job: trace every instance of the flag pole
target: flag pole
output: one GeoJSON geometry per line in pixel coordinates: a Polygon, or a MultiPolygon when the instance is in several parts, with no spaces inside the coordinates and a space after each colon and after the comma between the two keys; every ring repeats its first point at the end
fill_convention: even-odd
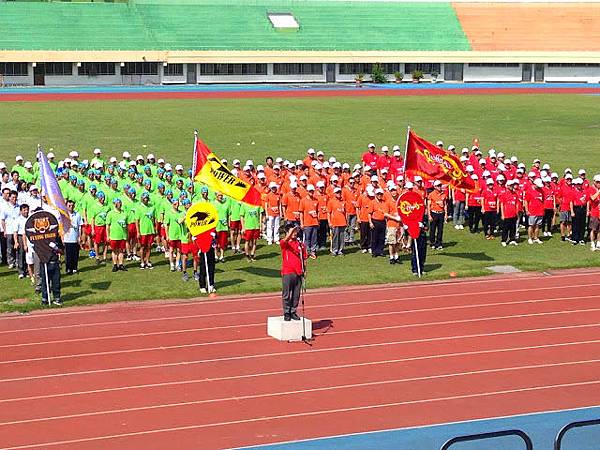
{"type": "Polygon", "coordinates": [[[410,132],[411,128],[409,124],[407,127],[407,134],[406,138],[405,151],[403,165],[403,174],[405,178],[405,182],[406,180],[406,160],[408,148],[410,132]]]}
{"type": "Polygon", "coordinates": [[[208,264],[207,252],[203,252],[205,265],[206,278],[207,288],[207,293],[211,294],[211,289],[209,273],[208,264]]]}
{"type": "Polygon", "coordinates": [[[47,264],[48,263],[44,263],[44,267],[45,275],[47,298],[48,302],[48,306],[50,306],[52,305],[50,289],[48,273],[47,264]]]}
{"type": "Polygon", "coordinates": [[[421,272],[420,261],[418,248],[417,241],[420,237],[421,230],[419,228],[419,236],[417,239],[413,239],[414,244],[415,248],[415,255],[417,266],[418,279],[419,277],[420,279],[422,275],[421,272]]]}

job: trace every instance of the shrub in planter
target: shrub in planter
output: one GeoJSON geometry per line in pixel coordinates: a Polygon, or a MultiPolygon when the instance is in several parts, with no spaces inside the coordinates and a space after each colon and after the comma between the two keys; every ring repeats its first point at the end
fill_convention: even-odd
{"type": "Polygon", "coordinates": [[[385,73],[381,64],[375,64],[372,66],[372,70],[371,77],[373,82],[376,83],[387,83],[387,78],[385,73]]]}
{"type": "Polygon", "coordinates": [[[401,83],[404,77],[404,74],[402,72],[396,71],[394,74],[395,79],[396,83],[401,83]]]}
{"type": "Polygon", "coordinates": [[[420,80],[424,78],[424,75],[422,71],[420,70],[414,70],[411,75],[412,75],[412,80],[417,83],[421,81],[420,80]]]}

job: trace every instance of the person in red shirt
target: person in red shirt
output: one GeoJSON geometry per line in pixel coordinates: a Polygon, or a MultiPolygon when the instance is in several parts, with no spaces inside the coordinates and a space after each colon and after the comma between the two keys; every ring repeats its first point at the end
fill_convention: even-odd
{"type": "Polygon", "coordinates": [[[361,158],[362,164],[363,162],[363,167],[368,167],[375,172],[378,170],[377,164],[378,166],[379,155],[375,151],[375,146],[372,142],[368,146],[368,151],[364,153],[361,158]]]}
{"type": "Polygon", "coordinates": [[[494,234],[497,218],[497,201],[498,195],[495,188],[493,179],[489,178],[486,181],[486,186],[482,192],[482,205],[483,229],[486,240],[494,240],[494,234]]]}
{"type": "Polygon", "coordinates": [[[476,174],[471,176],[475,183],[475,189],[471,192],[466,193],[466,201],[468,220],[468,224],[470,232],[474,234],[479,231],[479,224],[481,217],[481,208],[482,196],[481,189],[479,185],[479,178],[476,174]]]}
{"type": "Polygon", "coordinates": [[[302,199],[299,204],[300,220],[300,225],[302,229],[304,244],[306,245],[310,258],[316,259],[317,243],[317,234],[319,223],[318,215],[319,209],[319,202],[315,195],[315,189],[313,185],[309,184],[307,187],[307,196],[302,199]]]}
{"type": "Polygon", "coordinates": [[[390,179],[396,180],[398,176],[404,175],[404,160],[401,153],[400,149],[396,146],[393,152],[393,156],[390,162],[389,170],[390,172],[390,179]]]}
{"type": "Polygon", "coordinates": [[[559,215],[561,239],[562,241],[571,240],[572,219],[570,205],[572,197],[574,194],[574,189],[572,185],[573,176],[568,172],[561,181],[562,185],[559,192],[559,215]]]}
{"type": "Polygon", "coordinates": [[[600,175],[595,175],[593,178],[593,185],[588,188],[588,203],[587,207],[589,219],[589,224],[591,247],[591,251],[600,250],[600,242],[599,238],[600,226],[600,175]]]}
{"type": "Polygon", "coordinates": [[[464,229],[465,211],[466,191],[463,189],[456,189],[452,188],[453,198],[453,218],[454,228],[458,230],[464,229]]]}
{"type": "Polygon", "coordinates": [[[586,241],[584,241],[587,207],[588,197],[586,192],[583,187],[583,180],[580,178],[576,178],[573,182],[574,189],[570,204],[572,219],[572,244],[577,244],[584,245],[586,241]]]}
{"type": "Polygon", "coordinates": [[[534,243],[542,244],[542,242],[539,238],[539,234],[543,219],[544,213],[544,194],[543,183],[541,179],[536,178],[525,194],[525,210],[528,217],[528,242],[530,245],[534,243]]]}
{"type": "Polygon", "coordinates": [[[267,244],[270,245],[274,242],[279,245],[279,237],[280,219],[282,214],[281,203],[281,196],[278,192],[278,185],[274,182],[269,183],[269,190],[265,196],[264,209],[267,217],[266,228],[267,244]]]}
{"type": "Polygon", "coordinates": [[[507,189],[499,198],[499,206],[500,218],[502,222],[502,246],[506,247],[508,245],[518,245],[516,241],[517,221],[520,204],[519,195],[515,189],[518,182],[514,180],[509,180],[506,184],[507,189]]]}
{"type": "Polygon", "coordinates": [[[381,150],[381,154],[378,159],[377,166],[381,174],[382,169],[386,169],[389,173],[389,171],[391,164],[392,159],[389,155],[389,148],[386,146],[382,146],[381,150]]]}
{"type": "Polygon", "coordinates": [[[332,231],[331,250],[332,256],[343,256],[343,252],[345,241],[345,232],[347,224],[347,215],[346,204],[342,196],[342,188],[339,187],[334,188],[333,197],[327,202],[327,213],[329,226],[332,231]]]}
{"type": "Polygon", "coordinates": [[[305,270],[305,265],[307,257],[306,247],[300,241],[298,237],[299,228],[292,224],[287,224],[285,228],[286,234],[284,238],[280,241],[280,246],[282,254],[282,265],[281,269],[282,281],[282,303],[284,318],[285,321],[296,320],[301,320],[297,313],[297,309],[299,302],[305,270]]]}
{"type": "Polygon", "coordinates": [[[551,177],[546,177],[542,179],[544,186],[544,192],[545,196],[544,205],[544,216],[542,226],[542,232],[544,237],[552,237],[552,228],[554,224],[555,210],[555,191],[552,185],[551,177]]]}

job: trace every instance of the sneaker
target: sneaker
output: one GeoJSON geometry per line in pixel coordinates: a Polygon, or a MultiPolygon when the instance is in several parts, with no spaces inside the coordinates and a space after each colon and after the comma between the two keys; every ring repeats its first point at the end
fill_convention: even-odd
{"type": "Polygon", "coordinates": [[[297,321],[301,319],[300,316],[297,315],[297,313],[292,313],[290,316],[292,320],[293,320],[297,321]]]}
{"type": "Polygon", "coordinates": [[[561,236],[561,241],[565,242],[564,241],[566,240],[565,236],[561,236]]]}
{"type": "Polygon", "coordinates": [[[285,314],[284,315],[284,321],[290,321],[291,319],[291,315],[287,313],[285,314]]]}
{"type": "Polygon", "coordinates": [[[128,254],[125,258],[126,261],[130,261],[132,260],[132,256],[128,254]]]}
{"type": "Polygon", "coordinates": [[[200,277],[198,272],[193,272],[193,277],[195,281],[199,281],[200,277]]]}
{"type": "Polygon", "coordinates": [[[123,271],[128,271],[128,269],[123,265],[119,265],[118,270],[123,271]]]}
{"type": "Polygon", "coordinates": [[[317,258],[316,254],[312,253],[309,255],[310,260],[311,259],[317,259],[317,258]]]}
{"type": "Polygon", "coordinates": [[[518,246],[518,243],[517,242],[513,240],[514,241],[510,241],[509,244],[510,245],[518,246]]]}
{"type": "Polygon", "coordinates": [[[147,262],[146,265],[146,269],[154,269],[154,267],[151,262],[147,262]]]}
{"type": "Polygon", "coordinates": [[[443,245],[442,247],[441,245],[437,247],[437,250],[443,250],[443,245]]]}
{"type": "Polygon", "coordinates": [[[77,274],[78,272],[77,268],[76,270],[75,268],[73,271],[72,269],[72,274],[77,274]]]}
{"type": "Polygon", "coordinates": [[[112,270],[113,273],[118,271],[119,270],[117,265],[115,265],[117,264],[113,265],[112,270]]]}
{"type": "Polygon", "coordinates": [[[189,276],[187,272],[183,272],[182,275],[182,279],[185,283],[186,282],[189,280],[189,276]]]}
{"type": "Polygon", "coordinates": [[[63,305],[62,300],[58,298],[58,299],[53,300],[52,304],[56,305],[57,306],[61,306],[63,305]]]}
{"type": "Polygon", "coordinates": [[[200,288],[200,292],[203,294],[206,294],[207,292],[206,288],[200,288]]]}
{"type": "Polygon", "coordinates": [[[528,239],[528,243],[529,245],[533,245],[534,241],[532,239],[528,239]]]}
{"type": "Polygon", "coordinates": [[[225,261],[225,260],[224,256],[223,256],[219,258],[219,262],[224,263],[225,261]]]}
{"type": "Polygon", "coordinates": [[[433,250],[434,250],[437,248],[433,245],[432,245],[429,247],[433,250]]]}
{"type": "Polygon", "coordinates": [[[391,257],[389,261],[390,265],[392,265],[396,264],[396,260],[392,258],[391,257]]]}
{"type": "Polygon", "coordinates": [[[209,286],[208,291],[210,293],[216,293],[217,291],[215,287],[213,286],[209,286]]]}
{"type": "Polygon", "coordinates": [[[135,255],[133,255],[132,258],[134,261],[140,261],[141,258],[139,256],[135,255]]]}
{"type": "Polygon", "coordinates": [[[501,242],[502,247],[506,247],[507,245],[507,243],[505,242],[501,242]]]}
{"type": "Polygon", "coordinates": [[[143,270],[146,268],[145,262],[144,264],[143,261],[140,265],[140,269],[143,270]]]}
{"type": "Polygon", "coordinates": [[[579,243],[579,245],[585,245],[585,241],[584,240],[580,240],[579,243]]]}
{"type": "Polygon", "coordinates": [[[590,247],[590,249],[592,252],[596,251],[596,248],[594,243],[592,243],[590,247]]]}
{"type": "Polygon", "coordinates": [[[460,230],[464,230],[464,225],[460,225],[460,230]]]}
{"type": "Polygon", "coordinates": [[[23,274],[19,274],[18,278],[21,279],[25,278],[25,275],[23,274]]]}
{"type": "Polygon", "coordinates": [[[538,244],[543,244],[543,242],[539,239],[535,239],[534,242],[538,244]]]}
{"type": "Polygon", "coordinates": [[[174,264],[170,264],[170,270],[171,272],[175,272],[176,270],[175,266],[174,264]]]}
{"type": "Polygon", "coordinates": [[[365,254],[369,251],[367,249],[363,249],[362,251],[361,249],[361,253],[365,254]]]}

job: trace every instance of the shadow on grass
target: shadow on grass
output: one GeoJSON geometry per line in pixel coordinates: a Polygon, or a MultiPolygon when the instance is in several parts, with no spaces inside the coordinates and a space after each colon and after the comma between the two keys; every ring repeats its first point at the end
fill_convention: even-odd
{"type": "Polygon", "coordinates": [[[234,278],[235,279],[223,280],[224,281],[215,280],[216,287],[220,289],[231,286],[241,284],[245,282],[245,280],[234,278]]]}
{"type": "Polygon", "coordinates": [[[442,267],[442,264],[436,263],[434,264],[425,264],[425,272],[432,272],[438,270],[442,267]]]}
{"type": "Polygon", "coordinates": [[[441,252],[436,254],[440,256],[454,257],[464,259],[480,261],[494,261],[494,259],[488,255],[482,252],[473,252],[445,253],[441,252]]]}
{"type": "Polygon", "coordinates": [[[73,292],[75,293],[64,294],[62,297],[63,302],[70,302],[94,293],[93,291],[89,290],[81,290],[83,291],[73,292]]]}
{"type": "Polygon", "coordinates": [[[63,277],[61,280],[61,286],[62,288],[67,287],[80,287],[82,282],[82,280],[69,279],[65,280],[63,277]]]}
{"type": "Polygon", "coordinates": [[[91,289],[98,290],[108,290],[111,284],[111,282],[109,281],[105,281],[103,282],[91,283],[90,286],[91,289]]]}
{"type": "Polygon", "coordinates": [[[268,268],[258,267],[244,267],[235,270],[242,271],[251,274],[260,276],[273,278],[277,278],[281,276],[280,271],[281,270],[268,268]]]}

